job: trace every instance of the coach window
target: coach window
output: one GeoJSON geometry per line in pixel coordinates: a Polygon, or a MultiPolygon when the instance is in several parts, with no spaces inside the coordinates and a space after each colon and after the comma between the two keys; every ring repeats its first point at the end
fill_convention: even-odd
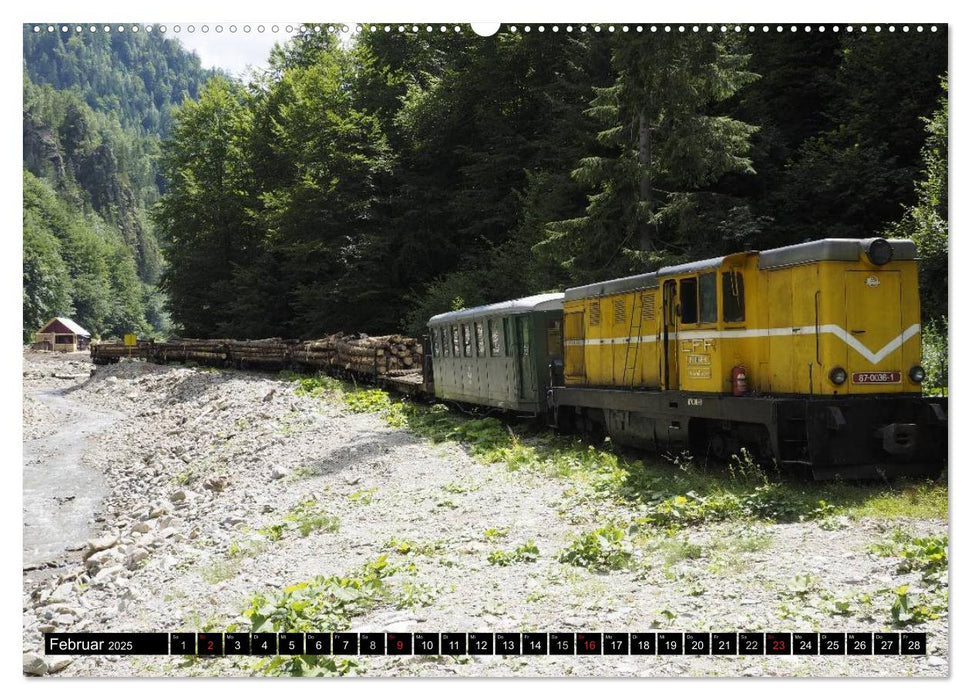
{"type": "Polygon", "coordinates": [[[483,324],[480,320],[474,323],[475,332],[476,348],[477,357],[485,356],[484,334],[483,324]]]}
{"type": "Polygon", "coordinates": [[[439,330],[443,356],[450,356],[450,343],[449,341],[447,327],[443,326],[439,330]]]}
{"type": "Polygon", "coordinates": [[[699,284],[700,323],[717,323],[717,278],[715,272],[700,275],[699,284]]]}
{"type": "Polygon", "coordinates": [[[453,356],[458,358],[461,354],[461,348],[459,336],[459,332],[458,327],[453,325],[451,328],[452,342],[453,356]]]}
{"type": "Polygon", "coordinates": [[[501,344],[499,327],[494,319],[488,319],[488,330],[490,342],[490,355],[493,357],[497,357],[501,355],[501,344]]]}
{"type": "Polygon", "coordinates": [[[506,356],[513,356],[513,350],[511,320],[508,316],[502,319],[503,325],[503,342],[506,356]]]}
{"type": "Polygon", "coordinates": [[[440,338],[437,329],[433,329],[431,334],[432,338],[432,344],[433,356],[437,358],[440,354],[440,338]]]}
{"type": "Polygon", "coordinates": [[[723,321],[728,322],[744,322],[745,318],[744,295],[743,277],[741,273],[733,271],[722,273],[723,321]]]}
{"type": "Polygon", "coordinates": [[[463,339],[464,355],[469,358],[472,354],[472,347],[471,334],[469,324],[462,324],[462,335],[463,339]]]}
{"type": "Polygon", "coordinates": [[[698,298],[697,291],[698,283],[695,277],[680,280],[679,287],[679,298],[681,323],[686,324],[694,324],[698,322],[698,298]]]}

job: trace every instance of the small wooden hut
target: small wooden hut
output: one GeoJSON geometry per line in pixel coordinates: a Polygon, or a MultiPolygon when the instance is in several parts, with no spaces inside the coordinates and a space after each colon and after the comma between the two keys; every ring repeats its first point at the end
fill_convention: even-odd
{"type": "Polygon", "coordinates": [[[91,337],[90,333],[69,318],[57,317],[50,320],[41,330],[36,333],[34,347],[36,349],[43,349],[64,352],[84,351],[88,348],[91,337]]]}

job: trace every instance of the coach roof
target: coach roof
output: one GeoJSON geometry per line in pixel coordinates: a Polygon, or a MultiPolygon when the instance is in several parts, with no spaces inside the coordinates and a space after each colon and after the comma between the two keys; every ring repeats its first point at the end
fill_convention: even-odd
{"type": "Polygon", "coordinates": [[[486,305],[439,314],[431,318],[428,325],[454,322],[472,318],[490,315],[513,315],[534,312],[562,310],[564,293],[549,293],[535,295],[519,299],[486,305]]]}

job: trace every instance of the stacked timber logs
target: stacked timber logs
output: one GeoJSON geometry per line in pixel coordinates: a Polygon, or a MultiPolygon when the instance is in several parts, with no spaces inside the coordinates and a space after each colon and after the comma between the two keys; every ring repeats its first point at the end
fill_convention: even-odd
{"type": "Polygon", "coordinates": [[[177,338],[161,343],[156,343],[155,348],[155,354],[164,362],[169,360],[180,361],[192,361],[210,364],[216,364],[224,362],[228,359],[228,346],[235,341],[227,339],[195,339],[177,338]]]}
{"type": "Polygon", "coordinates": [[[408,377],[414,374],[420,375],[422,366],[422,347],[418,340],[399,335],[369,336],[364,334],[348,335],[338,333],[318,340],[302,341],[274,338],[255,340],[210,339],[206,340],[178,338],[162,342],[140,341],[134,349],[117,342],[102,342],[91,345],[92,360],[100,365],[126,357],[138,357],[160,363],[173,362],[194,362],[211,365],[224,366],[279,368],[296,365],[308,369],[343,372],[378,377],[408,377]]]}
{"type": "Polygon", "coordinates": [[[290,362],[291,350],[300,341],[275,338],[240,341],[231,341],[229,345],[230,360],[240,367],[256,366],[265,367],[281,367],[286,365],[290,362]]]}
{"type": "Polygon", "coordinates": [[[128,346],[122,343],[102,342],[92,343],[89,347],[90,356],[95,364],[107,364],[116,362],[121,358],[125,357],[141,359],[150,358],[153,344],[149,341],[138,341],[135,346],[128,346]]]}
{"type": "Polygon", "coordinates": [[[336,334],[321,339],[305,342],[294,355],[294,359],[309,366],[324,368],[334,368],[356,373],[380,376],[420,369],[422,348],[417,340],[398,335],[378,336],[336,334]]]}

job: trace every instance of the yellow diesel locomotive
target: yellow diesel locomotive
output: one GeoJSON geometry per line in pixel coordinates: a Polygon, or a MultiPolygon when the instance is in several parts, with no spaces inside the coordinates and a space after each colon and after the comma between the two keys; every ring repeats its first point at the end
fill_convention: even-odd
{"type": "Polygon", "coordinates": [[[617,443],[655,449],[690,448],[693,453],[724,460],[744,446],[759,458],[790,467],[809,467],[817,478],[866,476],[875,473],[937,473],[947,457],[947,399],[921,396],[921,344],[916,249],[911,240],[864,239],[826,239],[760,252],[744,252],[661,269],[656,272],[568,289],[563,297],[563,373],[555,372],[547,397],[553,424],[608,435],[617,443]]]}

